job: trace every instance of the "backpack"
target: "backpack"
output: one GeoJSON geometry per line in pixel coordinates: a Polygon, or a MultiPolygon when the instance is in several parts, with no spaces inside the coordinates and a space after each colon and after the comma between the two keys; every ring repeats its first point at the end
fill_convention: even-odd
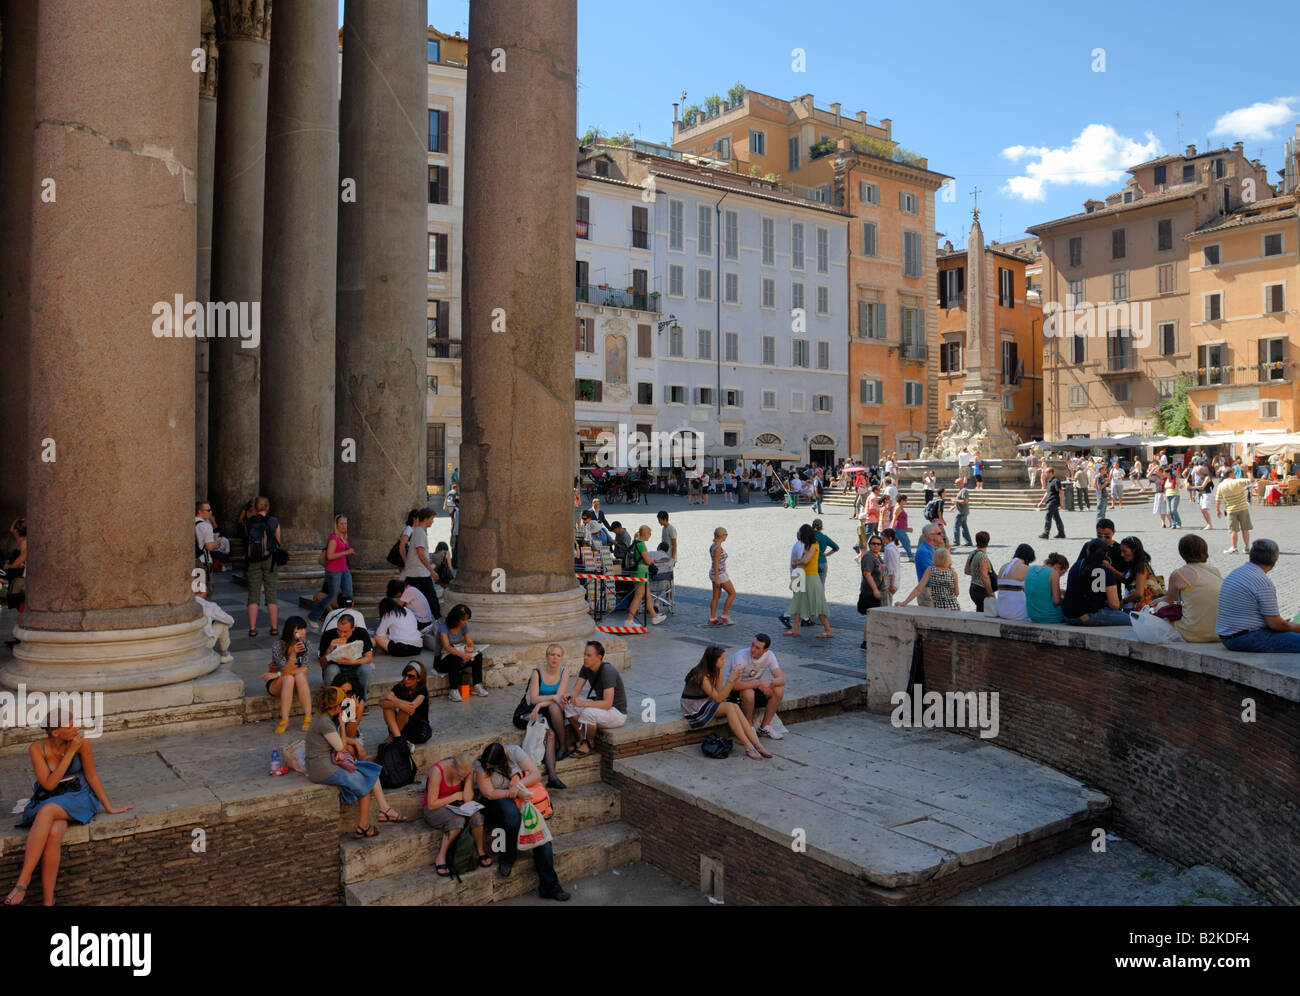
{"type": "Polygon", "coordinates": [[[938,517],[941,511],[942,499],[936,498],[930,501],[924,508],[923,515],[926,520],[932,521],[938,517]]]}
{"type": "Polygon", "coordinates": [[[467,825],[453,843],[447,862],[451,873],[455,876],[457,883],[461,881],[460,875],[471,872],[479,867],[479,860],[475,843],[467,825]]]}
{"type": "Polygon", "coordinates": [[[379,779],[381,786],[386,789],[394,789],[414,782],[417,772],[413,756],[413,748],[405,738],[397,737],[390,741],[379,745],[377,759],[381,769],[379,779]]]}
{"type": "Polygon", "coordinates": [[[623,570],[629,573],[635,573],[639,568],[642,561],[639,549],[634,541],[631,545],[624,550],[621,556],[621,563],[623,570]]]}
{"type": "Polygon", "coordinates": [[[276,549],[274,520],[267,516],[259,514],[247,519],[248,531],[248,561],[253,562],[262,562],[269,558],[276,549]]]}

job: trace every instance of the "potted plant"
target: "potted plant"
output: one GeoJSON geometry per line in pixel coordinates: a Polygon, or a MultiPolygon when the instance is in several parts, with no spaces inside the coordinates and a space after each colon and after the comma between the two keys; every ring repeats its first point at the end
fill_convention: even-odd
{"type": "Polygon", "coordinates": [[[682,124],[686,127],[692,127],[700,113],[700,109],[698,105],[691,104],[683,108],[682,113],[682,124]]]}
{"type": "Polygon", "coordinates": [[[655,291],[649,293],[649,296],[651,303],[655,310],[657,310],[661,292],[655,291]]]}
{"type": "Polygon", "coordinates": [[[728,90],[728,99],[731,106],[734,107],[739,106],[743,101],[747,91],[745,86],[739,81],[728,90]]]}
{"type": "Polygon", "coordinates": [[[634,286],[628,286],[625,292],[629,295],[635,294],[636,290],[634,286]]]}
{"type": "Polygon", "coordinates": [[[721,103],[721,99],[719,95],[715,94],[706,98],[705,105],[707,116],[712,117],[718,113],[721,103]]]}

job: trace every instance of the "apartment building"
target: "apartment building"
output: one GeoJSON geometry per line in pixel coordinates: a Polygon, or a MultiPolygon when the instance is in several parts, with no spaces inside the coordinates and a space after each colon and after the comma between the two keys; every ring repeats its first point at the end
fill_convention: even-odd
{"type": "MultiPolygon", "coordinates": [[[[985,248],[984,273],[991,275],[984,288],[984,313],[991,316],[997,339],[997,389],[1002,395],[1003,424],[1025,440],[1042,439],[1042,313],[1037,289],[1031,289],[1030,271],[1042,271],[1036,238],[1001,244],[993,243],[985,248]]],[[[951,420],[952,398],[966,388],[965,345],[968,297],[977,291],[969,285],[968,249],[954,249],[949,241],[939,252],[937,260],[938,301],[936,354],[931,361],[936,368],[940,401],[939,428],[946,429],[951,420]]]]}
{"type": "Polygon", "coordinates": [[[938,432],[937,369],[929,361],[934,352],[936,316],[931,295],[935,286],[934,191],[950,178],[929,170],[926,159],[904,149],[893,139],[891,119],[871,120],[863,110],[846,117],[839,102],[819,109],[810,93],[789,101],[753,91],[728,93],[731,99],[715,107],[687,108],[673,126],[673,148],[727,160],[738,173],[778,180],[787,192],[835,207],[852,218],[848,233],[849,400],[847,416],[850,454],[873,462],[881,452],[895,450],[904,456],[915,456],[938,432]]]}
{"type": "Polygon", "coordinates": [[[1043,243],[1044,433],[1051,438],[1131,433],[1150,434],[1152,409],[1159,399],[1160,388],[1194,365],[1195,343],[1190,323],[1188,237],[1243,207],[1273,197],[1264,167],[1257,161],[1247,161],[1239,144],[1198,154],[1196,147],[1131,167],[1126,187],[1103,200],[1089,199],[1080,213],[1028,228],[1043,243]]]}

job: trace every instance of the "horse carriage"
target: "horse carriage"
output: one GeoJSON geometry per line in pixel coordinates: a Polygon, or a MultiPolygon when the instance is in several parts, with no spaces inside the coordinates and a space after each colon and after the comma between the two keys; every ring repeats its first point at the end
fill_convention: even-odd
{"type": "Polygon", "coordinates": [[[648,494],[651,484],[649,475],[643,468],[636,468],[623,472],[615,471],[609,468],[583,468],[583,492],[589,505],[592,498],[599,498],[603,504],[607,505],[625,502],[636,503],[643,501],[648,505],[648,494]]]}

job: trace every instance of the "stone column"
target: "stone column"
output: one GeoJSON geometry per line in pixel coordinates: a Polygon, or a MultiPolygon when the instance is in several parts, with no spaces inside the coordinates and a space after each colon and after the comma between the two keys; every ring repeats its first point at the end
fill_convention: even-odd
{"type": "Polygon", "coordinates": [[[0,424],[8,440],[0,449],[0,545],[11,546],[7,531],[12,520],[27,513],[27,453],[20,441],[26,438],[29,399],[28,358],[30,323],[30,231],[34,205],[39,202],[41,191],[33,176],[34,95],[37,3],[24,0],[2,0],[0,7],[4,36],[3,64],[0,68],[0,352],[8,372],[4,388],[0,393],[0,424]]]}
{"type": "Polygon", "coordinates": [[[394,573],[384,560],[411,507],[425,504],[427,232],[427,78],[425,6],[422,0],[346,0],[343,36],[342,99],[340,107],[339,179],[355,186],[355,199],[339,203],[335,444],[354,450],[354,461],[340,460],[335,469],[335,506],[350,518],[350,541],[358,550],[351,563],[359,601],[369,599],[394,573]]]}
{"type": "MultiPolygon", "coordinates": [[[[221,98],[218,104],[214,172],[211,283],[211,299],[226,304],[245,304],[251,316],[255,303],[260,317],[262,274],[263,205],[271,0],[213,0],[221,76],[221,98]]],[[[240,507],[259,492],[259,396],[260,362],[259,338],[209,338],[209,498],[226,534],[237,535],[234,523],[240,507]]]]}
{"type": "Polygon", "coordinates": [[[262,286],[261,478],[265,491],[273,496],[285,543],[294,551],[288,567],[317,577],[323,572],[314,556],[329,533],[333,512],[334,446],[336,255],[338,194],[337,7],[331,0],[296,0],[276,7],[276,30],[272,38],[266,148],[266,183],[262,286]]]}
{"type": "Polygon", "coordinates": [[[192,547],[194,357],[192,341],[162,335],[180,326],[167,321],[176,298],[192,302],[195,288],[197,107],[190,53],[199,36],[198,5],[145,4],[125,16],[112,5],[45,3],[38,10],[34,158],[35,176],[53,178],[57,197],[34,205],[31,243],[31,408],[25,450],[28,458],[30,567],[27,608],[15,633],[20,641],[0,680],[9,687],[79,691],[144,689],[186,681],[217,670],[190,587],[192,547]]]}
{"type": "MultiPolygon", "coordinates": [[[[206,303],[210,294],[213,190],[217,109],[216,97],[218,58],[212,0],[202,0],[201,43],[205,60],[204,68],[200,76],[198,129],[197,300],[206,303]]],[[[206,337],[195,338],[196,352],[195,455],[196,497],[206,497],[208,476],[209,371],[210,349],[206,337]]]]}
{"type": "Polygon", "coordinates": [[[475,637],[481,642],[514,646],[577,639],[594,630],[572,564],[572,451],[575,429],[573,382],[572,220],[577,191],[573,136],[576,132],[576,0],[476,0],[470,10],[462,333],[464,339],[462,477],[459,572],[447,602],[463,601],[474,610],[475,637]],[[525,151],[524,161],[502,152],[509,149],[525,151]]]}

